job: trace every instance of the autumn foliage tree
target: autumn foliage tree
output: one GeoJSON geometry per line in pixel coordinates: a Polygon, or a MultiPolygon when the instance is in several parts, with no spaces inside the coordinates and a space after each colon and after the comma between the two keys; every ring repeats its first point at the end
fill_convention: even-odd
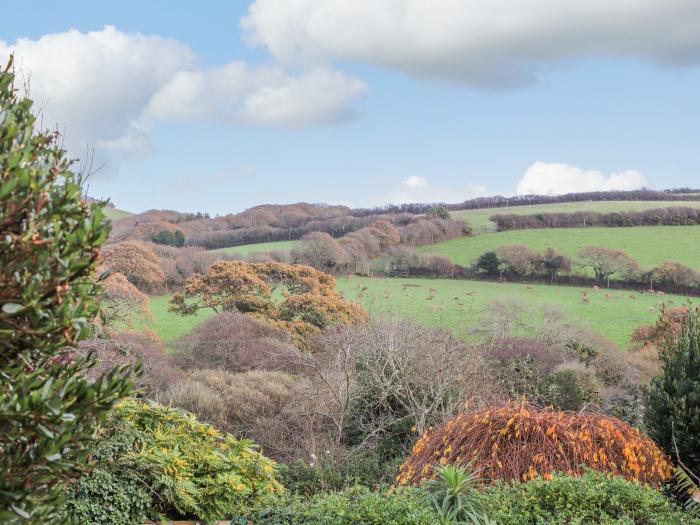
{"type": "Polygon", "coordinates": [[[525,403],[511,403],[458,415],[440,428],[424,433],[414,446],[412,454],[402,466],[397,481],[401,484],[416,483],[434,477],[434,464],[468,464],[487,480],[513,480],[526,481],[540,476],[549,479],[557,472],[579,477],[588,468],[656,486],[670,477],[672,468],[669,458],[653,441],[641,434],[639,430],[615,418],[596,413],[566,412],[550,409],[537,409],[525,403]]]}
{"type": "Polygon", "coordinates": [[[279,263],[250,263],[239,261],[220,261],[213,264],[207,272],[193,275],[186,280],[183,292],[173,295],[170,310],[185,315],[191,315],[204,308],[210,308],[217,312],[240,312],[289,331],[298,346],[305,347],[310,337],[331,324],[346,324],[367,321],[367,313],[358,304],[344,300],[335,289],[335,278],[308,266],[279,263]]]}
{"type": "Polygon", "coordinates": [[[63,482],[77,477],[88,456],[96,430],[114,403],[128,392],[130,383],[123,367],[91,380],[85,374],[94,365],[94,357],[78,355],[70,348],[89,333],[89,324],[99,311],[98,299],[101,291],[95,277],[99,249],[107,236],[109,226],[100,204],[89,204],[82,197],[81,176],[71,172],[71,164],[57,142],[57,134],[37,130],[31,100],[18,97],[14,85],[14,75],[10,65],[0,72],[0,350],[0,520],[3,524],[59,522],[58,507],[63,497],[63,482]]]}
{"type": "Polygon", "coordinates": [[[139,242],[126,241],[106,246],[102,253],[102,258],[105,266],[112,271],[121,273],[136,287],[140,290],[147,293],[159,292],[165,287],[166,275],[153,249],[148,244],[139,242]]]}

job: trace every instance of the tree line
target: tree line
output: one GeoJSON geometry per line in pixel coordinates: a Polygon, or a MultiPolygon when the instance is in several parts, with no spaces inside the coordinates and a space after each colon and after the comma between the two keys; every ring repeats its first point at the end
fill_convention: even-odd
{"type": "Polygon", "coordinates": [[[499,231],[526,229],[581,227],[624,227],[665,225],[674,226],[700,225],[700,209],[686,206],[673,206],[675,207],[658,208],[641,211],[634,211],[603,213],[591,211],[579,211],[568,213],[539,213],[526,215],[510,214],[495,214],[489,219],[496,224],[499,231]]]}

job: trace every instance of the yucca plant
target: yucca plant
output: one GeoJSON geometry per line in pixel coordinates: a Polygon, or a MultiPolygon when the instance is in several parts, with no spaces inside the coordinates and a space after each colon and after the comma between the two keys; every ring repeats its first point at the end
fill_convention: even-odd
{"type": "Polygon", "coordinates": [[[686,511],[694,517],[700,518],[700,486],[698,486],[698,480],[693,475],[688,473],[684,468],[680,466],[676,468],[672,481],[674,491],[686,511]]]}
{"type": "Polygon", "coordinates": [[[441,525],[497,525],[487,517],[484,508],[484,500],[481,491],[481,481],[477,474],[467,466],[453,465],[435,465],[436,478],[425,482],[422,489],[429,504],[435,510],[439,517],[441,525]]]}

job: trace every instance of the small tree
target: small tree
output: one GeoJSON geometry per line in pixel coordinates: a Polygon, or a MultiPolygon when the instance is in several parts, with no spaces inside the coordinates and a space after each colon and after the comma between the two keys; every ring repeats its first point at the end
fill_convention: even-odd
{"type": "Polygon", "coordinates": [[[571,271],[571,262],[569,258],[565,256],[555,249],[551,248],[547,248],[541,262],[543,270],[549,275],[552,283],[553,283],[557,275],[562,272],[567,273],[571,271]]]}
{"type": "Polygon", "coordinates": [[[481,255],[475,264],[475,268],[477,271],[481,271],[490,275],[499,275],[501,262],[497,254],[493,251],[489,251],[481,255]]]}
{"type": "Polygon", "coordinates": [[[31,113],[32,101],[17,96],[11,64],[0,72],[0,244],[0,429],[0,522],[5,524],[26,523],[52,523],[58,521],[57,510],[64,490],[61,482],[77,476],[91,449],[91,443],[100,422],[116,400],[125,395],[129,387],[125,368],[116,369],[92,382],[84,374],[94,364],[93,356],[82,358],[72,353],[70,346],[87,335],[90,320],[97,315],[100,290],[94,278],[98,252],[108,233],[108,224],[100,204],[88,204],[81,196],[81,177],[70,170],[71,163],[57,143],[57,134],[35,130],[36,117],[31,113]]]}
{"type": "Polygon", "coordinates": [[[617,274],[629,275],[640,268],[637,261],[623,251],[611,248],[596,246],[589,246],[582,249],[579,253],[579,257],[581,261],[581,268],[591,268],[597,279],[607,282],[609,288],[611,276],[617,274]]]}
{"type": "Polygon", "coordinates": [[[685,467],[693,472],[700,472],[700,317],[698,311],[690,310],[681,322],[680,337],[668,339],[658,354],[663,368],[661,374],[652,380],[647,397],[645,420],[650,434],[672,457],[680,459],[685,467]]]}
{"type": "Polygon", "coordinates": [[[536,269],[540,258],[539,254],[525,245],[519,244],[514,245],[507,245],[499,247],[496,252],[501,263],[504,263],[509,271],[521,276],[526,276],[532,274],[536,269]]]}

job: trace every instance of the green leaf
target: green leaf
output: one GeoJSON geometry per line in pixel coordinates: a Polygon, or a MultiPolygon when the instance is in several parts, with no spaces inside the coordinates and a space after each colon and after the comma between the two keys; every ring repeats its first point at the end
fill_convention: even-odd
{"type": "Polygon", "coordinates": [[[22,310],[23,306],[19,304],[15,303],[7,303],[3,304],[2,309],[3,313],[10,314],[14,314],[22,310]]]}

